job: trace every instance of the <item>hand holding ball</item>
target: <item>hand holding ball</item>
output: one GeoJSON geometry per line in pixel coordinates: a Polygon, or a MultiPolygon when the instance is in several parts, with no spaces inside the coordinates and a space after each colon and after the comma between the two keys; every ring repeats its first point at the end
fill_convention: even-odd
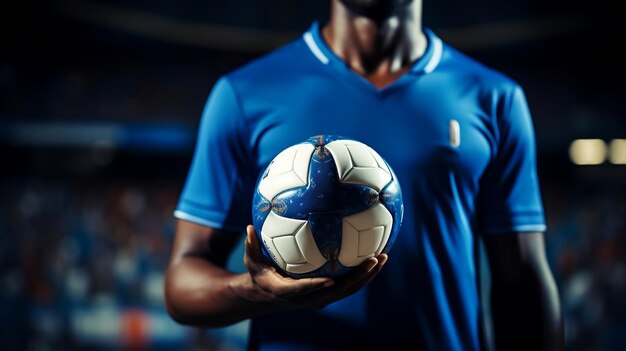
{"type": "Polygon", "coordinates": [[[278,269],[295,278],[319,276],[338,277],[367,259],[389,250],[398,234],[403,214],[402,196],[399,184],[392,170],[379,154],[368,146],[357,141],[334,136],[315,136],[302,143],[289,147],[278,154],[260,176],[253,199],[253,224],[262,246],[263,254],[270,259],[278,269]]]}

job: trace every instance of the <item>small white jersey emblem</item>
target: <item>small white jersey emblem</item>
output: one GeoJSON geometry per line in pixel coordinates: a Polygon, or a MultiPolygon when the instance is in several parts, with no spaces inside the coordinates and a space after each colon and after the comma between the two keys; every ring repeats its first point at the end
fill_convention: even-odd
{"type": "Polygon", "coordinates": [[[461,140],[460,130],[460,126],[458,121],[452,118],[449,122],[449,132],[450,144],[453,148],[457,148],[460,146],[461,140]]]}

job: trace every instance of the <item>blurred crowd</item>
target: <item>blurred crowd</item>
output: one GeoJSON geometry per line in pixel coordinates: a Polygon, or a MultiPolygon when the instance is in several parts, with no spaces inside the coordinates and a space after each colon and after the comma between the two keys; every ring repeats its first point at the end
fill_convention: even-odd
{"type": "Polygon", "coordinates": [[[579,182],[572,184],[547,183],[543,190],[548,222],[547,249],[549,259],[557,280],[565,319],[567,350],[621,350],[626,343],[626,185],[619,180],[609,181],[579,182]]]}
{"type": "MultiPolygon", "coordinates": [[[[3,350],[139,349],[198,349],[225,350],[243,348],[245,330],[240,330],[239,339],[177,326],[166,314],[163,304],[163,276],[174,231],[172,213],[178,197],[180,180],[142,181],[121,179],[107,180],[46,180],[28,178],[3,181],[1,189],[0,231],[2,238],[0,253],[0,340],[3,350]]],[[[626,186],[589,184],[574,191],[568,186],[547,183],[543,186],[549,229],[547,236],[547,251],[560,291],[566,323],[566,337],[569,350],[610,350],[626,343],[626,206],[626,186]]]]}
{"type": "Polygon", "coordinates": [[[172,214],[178,195],[178,185],[174,182],[155,182],[61,181],[26,179],[3,182],[0,222],[3,243],[0,249],[0,341],[3,350],[133,349],[179,349],[194,346],[200,349],[212,349],[210,337],[199,331],[176,325],[165,312],[163,301],[163,276],[174,231],[172,214]]]}
{"type": "Polygon", "coordinates": [[[104,347],[123,345],[134,348],[150,342],[150,334],[158,332],[157,344],[179,343],[184,332],[170,330],[170,322],[163,313],[163,275],[173,231],[171,215],[177,194],[174,184],[123,184],[96,182],[41,181],[32,179],[11,181],[3,184],[2,222],[3,244],[0,252],[3,316],[11,318],[2,322],[15,327],[6,337],[18,348],[46,349],[38,345],[80,345],[82,340],[104,347]],[[141,319],[155,315],[157,323],[144,323],[141,319]],[[119,328],[124,322],[129,328],[119,328]],[[18,330],[21,335],[11,333],[18,330]]]}
{"type": "Polygon", "coordinates": [[[214,73],[207,72],[207,65],[189,63],[164,69],[162,64],[149,65],[143,62],[137,63],[131,59],[116,64],[116,70],[111,70],[106,63],[99,64],[99,60],[106,61],[106,57],[101,57],[93,50],[88,53],[95,56],[92,63],[77,67],[63,67],[68,63],[61,63],[56,66],[54,73],[50,74],[48,66],[36,67],[29,65],[7,65],[0,61],[0,115],[16,120],[27,118],[43,121],[84,121],[85,119],[110,121],[115,120],[133,120],[170,121],[176,117],[188,120],[196,116],[203,103],[210,88],[214,73]]]}

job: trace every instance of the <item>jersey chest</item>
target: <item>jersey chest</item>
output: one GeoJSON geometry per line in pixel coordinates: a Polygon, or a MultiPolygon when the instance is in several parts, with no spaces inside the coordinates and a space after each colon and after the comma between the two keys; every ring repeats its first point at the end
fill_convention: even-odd
{"type": "Polygon", "coordinates": [[[370,145],[386,159],[401,179],[410,176],[438,177],[452,172],[458,177],[474,183],[478,181],[492,157],[495,144],[489,116],[480,108],[480,104],[453,94],[437,94],[410,90],[382,96],[346,91],[336,94],[317,91],[300,98],[287,99],[272,106],[268,104],[258,116],[254,128],[263,131],[258,141],[258,167],[263,167],[279,152],[287,146],[300,142],[313,135],[324,134],[334,134],[356,139],[370,145]]]}

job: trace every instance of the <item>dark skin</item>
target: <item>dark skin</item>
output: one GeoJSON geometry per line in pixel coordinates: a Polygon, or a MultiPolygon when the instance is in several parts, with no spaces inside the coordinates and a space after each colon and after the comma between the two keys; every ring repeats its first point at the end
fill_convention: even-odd
{"type": "Polygon", "coordinates": [[[336,0],[332,1],[330,19],[327,25],[322,28],[322,34],[324,39],[337,55],[356,73],[361,75],[377,88],[382,88],[391,84],[410,69],[413,62],[423,55],[427,45],[427,41],[421,27],[421,1],[414,1],[403,6],[393,4],[407,2],[403,0],[380,1],[336,0]],[[393,15],[382,18],[372,18],[357,14],[347,7],[351,5],[367,15],[368,4],[373,8],[380,7],[382,3],[389,3],[386,8],[393,8],[393,15]]]}
{"type": "MultiPolygon", "coordinates": [[[[174,319],[188,325],[211,327],[223,326],[264,314],[297,309],[321,308],[356,292],[374,278],[383,267],[388,258],[385,253],[367,260],[342,279],[318,278],[293,279],[280,274],[261,254],[259,242],[252,226],[247,227],[244,261],[249,272],[237,275],[225,269],[226,260],[241,238],[239,234],[206,227],[178,219],[175,239],[166,276],[165,288],[167,309],[174,319]]],[[[492,306],[496,347],[500,350],[561,350],[563,346],[562,320],[556,286],[545,257],[543,233],[504,233],[484,236],[492,274],[492,306]]],[[[333,51],[347,63],[356,74],[360,74],[378,88],[388,86],[409,70],[413,62],[423,55],[427,42],[421,28],[421,1],[393,0],[332,0],[330,21],[322,30],[322,35],[333,51]]]]}
{"type": "Polygon", "coordinates": [[[228,256],[240,239],[237,233],[221,231],[178,219],[175,239],[166,276],[165,288],[167,309],[171,316],[180,323],[197,326],[212,327],[224,326],[262,314],[303,308],[318,309],[354,293],[367,284],[381,270],[388,258],[386,254],[382,254],[375,258],[369,258],[341,279],[319,278],[294,279],[281,274],[262,256],[260,245],[253,227],[248,225],[244,259],[248,272],[243,274],[235,274],[224,269],[228,256]]]}
{"type": "Polygon", "coordinates": [[[545,255],[544,238],[543,233],[504,233],[484,236],[492,279],[491,304],[496,350],[563,350],[563,325],[557,288],[545,255]]]}

